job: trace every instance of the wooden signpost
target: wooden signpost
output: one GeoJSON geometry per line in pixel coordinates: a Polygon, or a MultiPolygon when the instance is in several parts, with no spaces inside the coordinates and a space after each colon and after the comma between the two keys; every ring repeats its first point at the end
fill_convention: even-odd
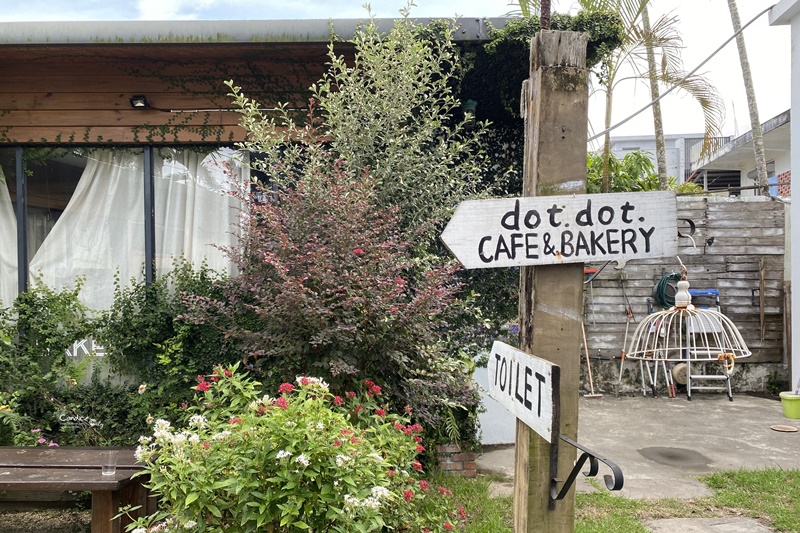
{"type": "Polygon", "coordinates": [[[580,195],[552,197],[532,197],[466,201],[459,205],[441,236],[442,241],[465,268],[490,268],[613,260],[623,261],[677,255],[677,240],[676,197],[673,191],[656,192],[580,195]]]}
{"type": "Polygon", "coordinates": [[[497,401],[543,438],[549,442],[559,438],[560,427],[558,414],[559,410],[560,374],[559,367],[543,359],[528,354],[496,340],[493,345],[488,364],[489,388],[489,396],[497,401]]]}
{"type": "Polygon", "coordinates": [[[586,159],[588,103],[587,36],[581,33],[542,30],[531,42],[530,77],[522,86],[521,113],[525,120],[525,151],[523,173],[523,198],[463,202],[442,236],[443,241],[466,268],[493,268],[520,265],[519,317],[520,321],[519,350],[495,343],[490,361],[491,395],[517,415],[515,454],[514,533],[572,533],[574,529],[574,476],[588,456],[592,462],[591,473],[596,474],[597,458],[610,465],[619,481],[606,485],[616,490],[622,487],[621,471],[611,462],[592,454],[577,443],[584,261],[615,259],[624,260],[677,254],[676,201],[672,192],[586,196],[586,159]],[[585,451],[576,465],[576,448],[585,451]],[[557,447],[560,440],[572,446],[557,447]],[[558,479],[570,471],[567,481],[558,479]]]}

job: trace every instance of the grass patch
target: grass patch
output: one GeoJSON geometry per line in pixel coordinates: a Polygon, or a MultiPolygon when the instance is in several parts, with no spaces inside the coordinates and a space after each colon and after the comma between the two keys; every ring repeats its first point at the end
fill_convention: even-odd
{"type": "MultiPolygon", "coordinates": [[[[647,533],[644,522],[650,520],[672,518],[749,517],[757,520],[776,531],[800,533],[800,470],[765,469],[721,472],[700,479],[716,492],[708,498],[641,500],[628,499],[604,490],[593,493],[576,495],[575,533],[647,533]]],[[[440,474],[435,481],[449,487],[461,505],[466,507],[469,518],[465,533],[512,533],[513,497],[491,499],[488,490],[492,482],[508,482],[508,479],[497,476],[480,476],[473,480],[440,474]]]]}
{"type": "Polygon", "coordinates": [[[765,469],[763,470],[741,470],[715,473],[700,480],[716,491],[713,500],[716,506],[740,511],[747,516],[770,523],[772,528],[779,531],[800,532],[800,470],[765,469]]]}

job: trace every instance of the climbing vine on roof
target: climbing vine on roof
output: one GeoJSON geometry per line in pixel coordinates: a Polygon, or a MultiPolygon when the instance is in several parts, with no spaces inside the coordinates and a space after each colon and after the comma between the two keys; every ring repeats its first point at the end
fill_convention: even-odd
{"type": "MultiPolygon", "coordinates": [[[[476,100],[479,106],[479,118],[489,119],[493,122],[505,122],[519,117],[519,100],[522,81],[529,77],[530,40],[540,29],[539,16],[511,20],[501,29],[493,29],[490,42],[483,45],[467,44],[464,48],[464,57],[467,64],[467,71],[462,82],[462,98],[476,100]]],[[[624,33],[624,25],[620,16],[614,12],[582,11],[573,16],[555,13],[551,19],[551,30],[584,32],[588,34],[587,55],[587,68],[597,68],[602,64],[602,60],[622,44],[624,33]]]]}

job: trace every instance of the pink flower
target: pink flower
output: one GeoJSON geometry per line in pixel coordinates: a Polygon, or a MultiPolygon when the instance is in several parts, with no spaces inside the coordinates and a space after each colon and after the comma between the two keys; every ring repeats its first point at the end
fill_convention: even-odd
{"type": "Polygon", "coordinates": [[[288,408],[288,402],[286,398],[284,397],[280,397],[275,400],[275,404],[279,407],[284,410],[288,408]]]}
{"type": "Polygon", "coordinates": [[[232,417],[229,422],[230,424],[234,424],[241,423],[243,420],[240,418],[236,417],[232,417]]]}
{"type": "Polygon", "coordinates": [[[203,444],[202,444],[205,449],[209,449],[210,447],[210,443],[206,441],[204,441],[203,444]]]}
{"type": "Polygon", "coordinates": [[[48,445],[48,447],[59,447],[59,444],[51,441],[48,445]]]}
{"type": "Polygon", "coordinates": [[[197,391],[208,391],[210,388],[210,383],[204,381],[199,383],[198,384],[196,388],[197,391]]]}
{"type": "Polygon", "coordinates": [[[359,440],[357,437],[353,436],[349,438],[351,439],[350,440],[351,444],[357,444],[359,440]]]}
{"type": "Polygon", "coordinates": [[[444,496],[450,496],[452,495],[452,491],[447,488],[443,486],[438,486],[437,489],[440,494],[444,496]]]}
{"type": "Polygon", "coordinates": [[[224,372],[225,377],[232,377],[233,373],[231,371],[226,369],[224,372]]]}
{"type": "Polygon", "coordinates": [[[48,441],[44,438],[40,438],[36,441],[40,444],[43,444],[47,442],[48,441]]]}
{"type": "Polygon", "coordinates": [[[353,250],[353,252],[354,254],[360,256],[364,255],[365,251],[361,248],[357,248],[353,250]]]}
{"type": "Polygon", "coordinates": [[[396,314],[398,311],[398,307],[396,306],[390,306],[389,308],[389,312],[393,314],[396,314]]]}
{"type": "Polygon", "coordinates": [[[374,413],[378,416],[382,417],[386,415],[386,413],[384,409],[378,408],[379,409],[375,409],[374,413]]]}
{"type": "Polygon", "coordinates": [[[445,522],[444,525],[445,530],[447,530],[449,531],[454,529],[454,527],[451,523],[447,522],[445,522]]]}
{"type": "Polygon", "coordinates": [[[413,500],[414,496],[414,492],[410,490],[405,490],[403,493],[403,495],[407,502],[411,502],[413,500]]]}
{"type": "Polygon", "coordinates": [[[381,394],[381,390],[382,390],[380,386],[373,384],[371,385],[370,385],[367,393],[370,397],[374,396],[378,396],[381,394]]]}
{"type": "Polygon", "coordinates": [[[343,399],[339,396],[334,396],[333,401],[334,404],[338,406],[343,404],[343,399]]]}
{"type": "Polygon", "coordinates": [[[419,461],[414,461],[412,464],[412,467],[416,470],[421,471],[424,469],[419,461]]]}
{"type": "Polygon", "coordinates": [[[279,387],[278,391],[282,394],[285,393],[290,393],[294,390],[294,386],[290,383],[282,383],[279,387]]]}
{"type": "Polygon", "coordinates": [[[425,480],[420,480],[419,482],[419,486],[421,490],[426,491],[429,489],[429,482],[425,480]]]}
{"type": "Polygon", "coordinates": [[[37,433],[41,432],[41,429],[37,428],[36,429],[32,429],[31,432],[33,433],[37,433]]]}
{"type": "Polygon", "coordinates": [[[335,440],[333,443],[334,448],[335,447],[337,447],[341,446],[341,442],[339,440],[335,440]]]}
{"type": "Polygon", "coordinates": [[[417,452],[421,452],[425,451],[425,447],[420,444],[417,444],[416,449],[417,452]]]}
{"type": "Polygon", "coordinates": [[[205,381],[205,376],[203,375],[198,375],[197,378],[196,377],[198,383],[201,383],[205,381]]]}
{"type": "Polygon", "coordinates": [[[346,394],[346,397],[349,399],[351,399],[355,397],[356,395],[356,393],[352,391],[348,391],[346,394]]]}
{"type": "Polygon", "coordinates": [[[463,506],[458,506],[457,510],[459,518],[465,520],[467,517],[465,509],[463,506]]]}

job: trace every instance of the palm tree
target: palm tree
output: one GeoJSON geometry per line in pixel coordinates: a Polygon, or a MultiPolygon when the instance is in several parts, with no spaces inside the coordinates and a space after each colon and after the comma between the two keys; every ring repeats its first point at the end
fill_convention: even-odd
{"type": "MultiPolygon", "coordinates": [[[[625,38],[623,44],[605,60],[602,67],[601,90],[605,92],[605,131],[611,127],[613,104],[613,92],[618,83],[631,80],[650,80],[653,99],[657,98],[658,83],[676,85],[693,96],[700,105],[704,116],[705,127],[703,151],[707,152],[711,148],[713,139],[718,136],[725,107],[710,82],[698,75],[687,77],[683,71],[680,56],[682,41],[677,30],[677,17],[661,16],[651,25],[648,15],[646,29],[644,25],[645,10],[650,0],[577,0],[581,9],[588,11],[611,11],[620,14],[625,27],[625,38]],[[654,49],[659,49],[663,55],[660,70],[655,67],[654,49]],[[648,65],[648,47],[653,53],[653,68],[642,69],[642,65],[648,65]],[[625,73],[632,67],[632,74],[625,73]]],[[[544,5],[541,0],[520,0],[516,2],[520,7],[519,15],[529,16],[544,5]]],[[[609,155],[605,157],[602,192],[607,192],[609,187],[609,155]]],[[[662,186],[667,187],[665,154],[659,164],[659,174],[663,174],[662,186]]],[[[611,154],[609,130],[604,135],[604,154],[611,154]]],[[[656,145],[664,145],[663,128],[656,127],[656,145]]],[[[660,105],[654,112],[654,123],[661,123],[660,105]]]]}
{"type": "MultiPolygon", "coordinates": [[[[648,38],[646,44],[648,67],[648,72],[651,94],[651,98],[654,103],[652,107],[654,122],[654,129],[656,149],[656,156],[659,186],[660,190],[666,190],[668,186],[668,178],[666,166],[666,149],[663,128],[663,121],[659,96],[659,92],[658,78],[655,57],[655,52],[652,39],[648,38]]],[[[647,35],[651,35],[651,29],[649,17],[649,11],[646,6],[642,12],[642,26],[644,31],[647,35]]]]}
{"type": "MultiPolygon", "coordinates": [[[[692,96],[700,105],[705,118],[704,151],[709,151],[714,138],[718,136],[725,106],[710,83],[700,75],[686,76],[683,70],[680,55],[682,41],[677,30],[678,17],[660,16],[651,26],[649,18],[644,12],[649,0],[617,0],[617,9],[626,24],[626,38],[623,46],[608,58],[604,66],[607,76],[601,82],[602,89],[606,94],[606,112],[605,119],[604,152],[610,155],[610,132],[614,89],[622,81],[651,79],[651,88],[658,85],[652,81],[654,68],[643,69],[642,65],[649,65],[648,56],[651,50],[660,49],[662,53],[661,67],[655,76],[659,82],[672,86],[676,85],[692,96]],[[643,19],[640,27],[639,18],[643,19]],[[646,17],[647,28],[644,27],[646,17]],[[632,71],[628,74],[626,68],[632,71]]],[[[666,186],[666,161],[658,165],[665,178],[662,184],[666,186]]],[[[604,172],[603,191],[608,192],[608,174],[604,172]]],[[[660,110],[655,110],[654,122],[661,122],[660,110]]],[[[657,143],[663,143],[663,131],[657,131],[657,143]]],[[[606,9],[612,0],[601,0],[606,9]]],[[[590,0],[580,0],[588,4],[590,0]]]]}
{"type": "Polygon", "coordinates": [[[741,25],[736,0],[728,0],[728,5],[734,30],[737,34],[736,39],[747,100],[753,138],[753,143],[757,174],[755,185],[759,194],[768,196],[768,179],[766,167],[766,161],[762,129],[759,117],[754,88],[743,33],[741,33],[741,25]]]}

